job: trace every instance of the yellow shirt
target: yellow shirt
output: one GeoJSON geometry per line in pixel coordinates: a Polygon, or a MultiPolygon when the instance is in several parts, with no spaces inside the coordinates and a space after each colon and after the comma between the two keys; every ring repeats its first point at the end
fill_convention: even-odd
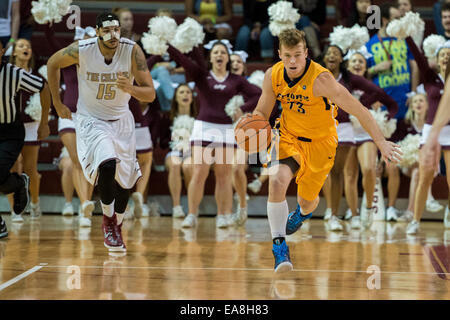
{"type": "Polygon", "coordinates": [[[280,128],[281,132],[285,131],[295,136],[315,140],[326,138],[332,136],[337,137],[336,130],[338,123],[335,119],[337,115],[337,106],[326,98],[314,96],[313,91],[313,84],[318,75],[329,70],[311,60],[307,59],[304,73],[299,77],[291,81],[288,77],[282,61],[279,62],[272,67],[272,86],[277,100],[281,101],[282,111],[280,118],[280,128]]]}
{"type": "Polygon", "coordinates": [[[215,21],[216,20],[218,15],[216,2],[207,3],[202,1],[200,5],[200,9],[199,16],[200,14],[200,19],[207,18],[212,19],[210,20],[215,21]]]}

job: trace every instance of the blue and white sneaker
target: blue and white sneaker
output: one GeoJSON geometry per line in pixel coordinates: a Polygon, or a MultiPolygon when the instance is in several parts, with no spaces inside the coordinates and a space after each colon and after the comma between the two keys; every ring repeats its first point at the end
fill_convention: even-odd
{"type": "Polygon", "coordinates": [[[274,271],[277,273],[288,272],[292,270],[293,266],[290,260],[289,248],[286,243],[286,241],[283,241],[276,244],[274,242],[272,251],[275,259],[275,264],[274,271]]]}
{"type": "Polygon", "coordinates": [[[286,235],[290,235],[296,232],[302,225],[304,221],[312,217],[312,213],[309,214],[305,216],[301,215],[301,209],[299,205],[297,203],[297,207],[296,210],[292,212],[288,215],[288,219],[286,225],[286,235]]]}

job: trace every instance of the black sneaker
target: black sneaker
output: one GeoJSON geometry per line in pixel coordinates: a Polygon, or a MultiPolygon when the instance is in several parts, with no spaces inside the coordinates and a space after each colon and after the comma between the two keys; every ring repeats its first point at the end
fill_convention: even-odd
{"type": "Polygon", "coordinates": [[[24,186],[18,191],[14,193],[14,206],[13,206],[15,214],[22,214],[27,206],[28,206],[30,200],[29,191],[29,177],[24,172],[21,176],[21,177],[24,181],[24,186]]]}
{"type": "Polygon", "coordinates": [[[0,239],[8,236],[8,233],[5,221],[0,217],[0,239]]]}

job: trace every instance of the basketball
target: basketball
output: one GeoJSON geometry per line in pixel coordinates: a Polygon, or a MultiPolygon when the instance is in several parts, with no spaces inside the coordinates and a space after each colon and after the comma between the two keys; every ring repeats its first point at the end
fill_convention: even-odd
{"type": "Polygon", "coordinates": [[[249,153],[255,153],[267,148],[269,146],[271,139],[271,128],[270,124],[266,119],[259,115],[250,114],[242,118],[237,124],[235,128],[235,138],[237,143],[239,147],[243,149],[249,153]]]}

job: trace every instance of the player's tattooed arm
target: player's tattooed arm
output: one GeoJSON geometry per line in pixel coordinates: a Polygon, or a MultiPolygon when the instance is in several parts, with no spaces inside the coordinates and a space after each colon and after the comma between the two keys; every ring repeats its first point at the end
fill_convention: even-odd
{"type": "Polygon", "coordinates": [[[134,51],[134,61],[136,65],[136,69],[139,71],[144,71],[144,72],[148,70],[147,62],[144,54],[139,46],[135,46],[134,51]]]}
{"type": "Polygon", "coordinates": [[[153,85],[153,81],[149,71],[145,57],[143,52],[141,48],[135,43],[132,53],[131,57],[132,63],[132,73],[138,86],[129,83],[130,80],[119,76],[117,82],[118,88],[128,93],[137,99],[144,102],[151,102],[156,98],[156,93],[153,85]]]}
{"type": "Polygon", "coordinates": [[[64,56],[68,56],[74,59],[78,60],[79,54],[79,49],[78,42],[75,42],[63,49],[62,54],[63,58],[64,56]]]}

